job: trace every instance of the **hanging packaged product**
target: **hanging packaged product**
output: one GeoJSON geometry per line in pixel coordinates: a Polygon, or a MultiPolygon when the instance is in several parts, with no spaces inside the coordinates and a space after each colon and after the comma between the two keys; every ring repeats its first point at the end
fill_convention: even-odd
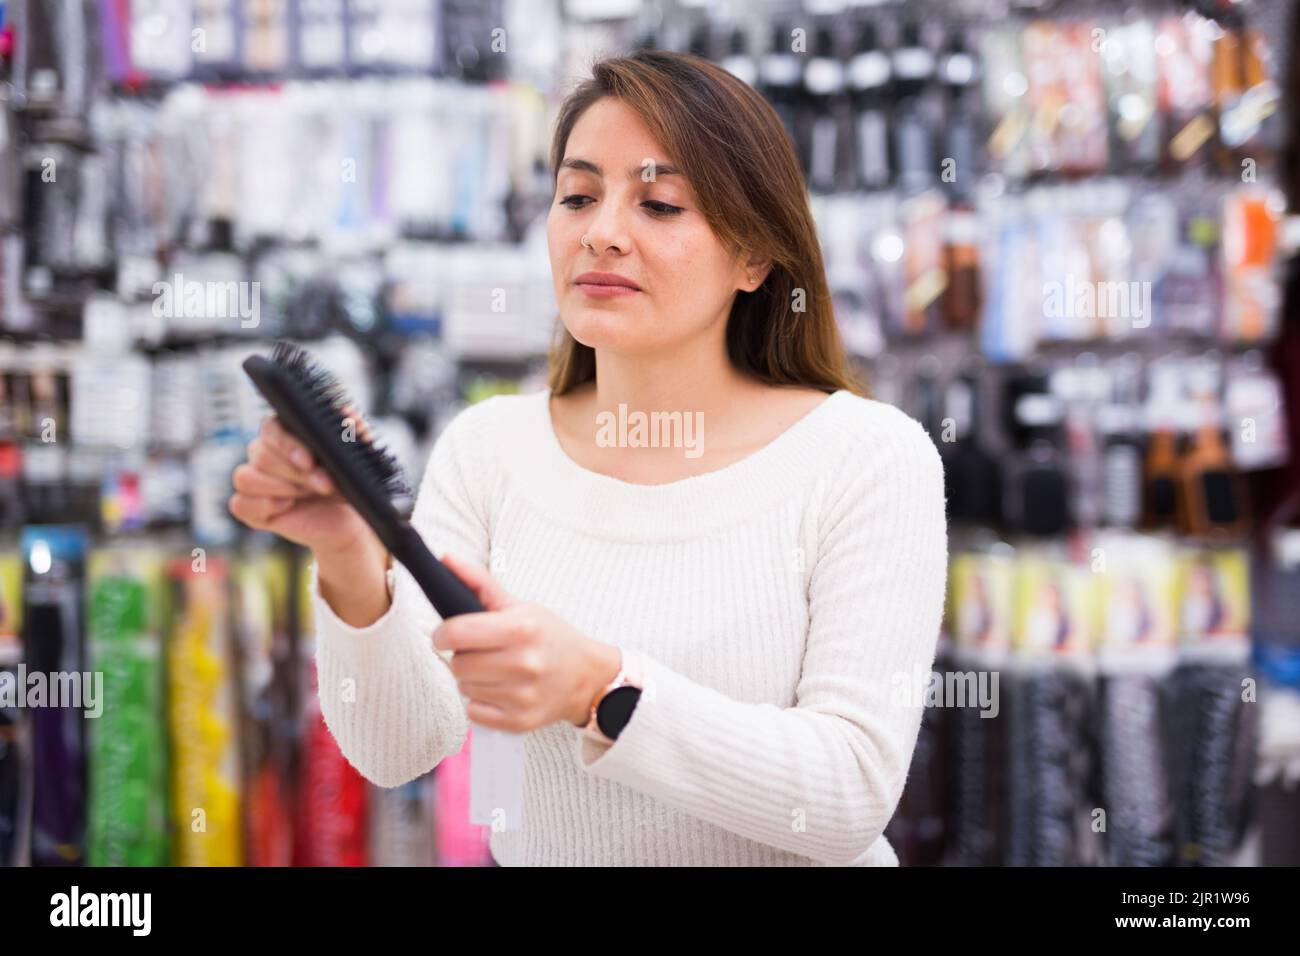
{"type": "Polygon", "coordinates": [[[1131,191],[1121,179],[1094,182],[1081,189],[1078,197],[1087,207],[1082,219],[1082,230],[1091,267],[1081,283],[1083,289],[1092,293],[1091,320],[1083,326],[1087,338],[1123,339],[1136,336],[1149,336],[1153,321],[1153,290],[1151,281],[1136,281],[1127,218],[1131,191]]]}
{"type": "MultiPolygon", "coordinates": [[[[124,342],[119,342],[116,348],[92,347],[78,354],[72,366],[69,384],[70,427],[77,444],[123,452],[136,449],[142,452],[148,438],[151,407],[150,362],[137,353],[126,351],[124,342]]],[[[186,411],[184,405],[179,409],[158,410],[158,414],[186,411]]]]}
{"type": "Polygon", "coordinates": [[[1229,363],[1226,372],[1227,379],[1224,398],[1226,421],[1234,464],[1238,470],[1247,471],[1284,467],[1290,458],[1287,418],[1282,385],[1273,369],[1264,367],[1261,353],[1253,351],[1229,363]]]}
{"type": "Polygon", "coordinates": [[[436,865],[434,841],[433,775],[425,775],[395,788],[370,787],[367,798],[369,816],[368,865],[378,867],[427,867],[436,865]]]}
{"type": "Polygon", "coordinates": [[[1141,408],[1138,402],[1141,384],[1142,367],[1140,356],[1130,353],[1112,365],[1111,390],[1106,402],[1097,412],[1097,429],[1101,445],[1102,467],[1101,520],[1104,525],[1114,528],[1135,528],[1141,519],[1142,499],[1142,466],[1143,436],[1141,428],[1141,408]]]}
{"type": "Polygon", "coordinates": [[[1223,438],[1224,411],[1219,398],[1219,371],[1217,365],[1200,361],[1186,370],[1190,403],[1183,408],[1185,430],[1192,436],[1178,464],[1178,527],[1182,534],[1199,537],[1212,536],[1234,538],[1244,535],[1247,529],[1248,513],[1245,482],[1235,467],[1223,438]]]}
{"type": "MultiPolygon", "coordinates": [[[[321,712],[315,649],[315,627],[307,588],[309,579],[306,566],[299,565],[297,593],[299,617],[299,661],[303,671],[303,705],[300,716],[301,754],[297,787],[297,810],[293,852],[295,866],[367,866],[367,782],[342,753],[321,712]]],[[[356,690],[345,678],[345,686],[325,689],[328,693],[354,695],[356,690]]]]}
{"type": "Polygon", "coordinates": [[[1068,457],[1072,480],[1069,491],[1070,516],[1075,528],[1095,528],[1101,521],[1103,476],[1102,448],[1096,425],[1098,412],[1110,390],[1110,372],[1094,353],[1082,353],[1071,364],[1055,368],[1050,377],[1051,392],[1059,398],[1063,406],[1063,445],[1068,457]]]}
{"type": "MultiPolygon", "coordinates": [[[[39,134],[77,139],[85,135],[86,113],[90,111],[91,99],[101,80],[98,29],[95,5],[72,0],[62,0],[57,3],[9,4],[16,16],[8,32],[17,104],[33,112],[39,134]]],[[[0,7],[0,26],[4,20],[4,10],[0,7]]]]}
{"type": "Polygon", "coordinates": [[[946,213],[946,200],[939,190],[930,190],[902,201],[900,208],[903,236],[904,309],[901,332],[907,335],[921,335],[940,326],[940,299],[948,283],[944,253],[944,225],[946,213]]]}
{"type": "Polygon", "coordinates": [[[836,322],[846,349],[850,354],[868,356],[880,353],[884,347],[880,297],[870,296],[870,287],[875,278],[861,250],[864,222],[862,197],[856,195],[812,196],[810,202],[819,234],[823,239],[826,275],[836,322]]]}
{"type": "Polygon", "coordinates": [[[980,168],[979,157],[978,109],[977,86],[979,79],[976,60],[967,47],[965,38],[960,30],[953,30],[939,63],[939,79],[943,88],[942,157],[940,164],[940,179],[955,200],[967,202],[973,199],[973,185],[980,168]]]}
{"type": "Polygon", "coordinates": [[[899,329],[903,326],[905,291],[904,253],[905,245],[899,215],[900,202],[894,192],[882,191],[862,197],[860,211],[862,221],[860,261],[866,274],[866,281],[861,293],[861,306],[866,316],[866,323],[882,331],[899,329]]]}
{"type": "Polygon", "coordinates": [[[1026,201],[1020,196],[990,194],[982,196],[979,205],[981,217],[989,225],[985,234],[986,247],[981,254],[982,261],[988,264],[986,292],[980,322],[980,349],[989,360],[996,363],[1020,361],[1029,357],[1036,348],[1044,313],[1044,284],[1039,253],[1037,231],[1028,220],[1026,201]]]}
{"type": "Polygon", "coordinates": [[[1115,171],[1149,172],[1157,167],[1161,153],[1161,122],[1157,112],[1157,59],[1153,24],[1146,20],[1132,20],[1121,24],[1111,24],[1104,29],[1101,44],[1112,137],[1111,162],[1115,171]]]}
{"type": "Polygon", "coordinates": [[[1095,175],[1103,172],[1109,164],[1109,148],[1105,89],[1103,81],[1105,59],[1093,45],[1100,46],[1104,39],[1094,21],[1057,23],[1059,70],[1063,82],[1058,88],[1066,98],[1059,110],[1055,141],[1059,172],[1071,176],[1095,175]]]}
{"type": "Polygon", "coordinates": [[[10,379],[17,392],[26,393],[16,396],[29,410],[27,441],[23,448],[21,459],[23,475],[26,520],[34,522],[66,521],[72,512],[72,497],[68,473],[71,445],[68,424],[68,378],[61,357],[39,355],[33,352],[30,356],[28,374],[10,379]]]}
{"type": "MultiPolygon", "coordinates": [[[[440,41],[446,39],[437,35],[434,28],[435,7],[426,0],[398,0],[394,3],[377,0],[361,0],[345,4],[348,40],[348,67],[354,72],[407,70],[432,73],[443,65],[439,52],[440,41]]],[[[485,68],[487,64],[478,64],[484,53],[475,45],[470,45],[468,49],[459,51],[467,71],[485,68]]],[[[444,28],[449,27],[450,10],[444,10],[444,28]]],[[[499,24],[503,21],[498,17],[492,24],[499,24]]],[[[490,37],[490,28],[483,32],[490,37]]]]}
{"type": "Polygon", "coordinates": [[[899,44],[893,52],[892,61],[895,99],[892,117],[893,150],[897,184],[906,194],[927,189],[936,183],[940,172],[936,144],[941,125],[941,98],[935,79],[935,56],[923,39],[919,23],[907,22],[902,26],[899,44]]]}
{"type": "Polygon", "coordinates": [[[1259,709],[1250,657],[1248,559],[1244,551],[1235,549],[1186,550],[1179,555],[1180,615],[1179,665],[1176,677],[1180,758],[1177,798],[1179,863],[1201,866],[1235,866],[1252,812],[1252,787],[1259,709]]]}
{"type": "Polygon", "coordinates": [[[168,644],[168,700],[171,758],[172,865],[186,866],[239,866],[242,862],[239,756],[235,677],[226,590],[229,577],[228,561],[201,548],[191,556],[173,559],[166,567],[172,590],[171,605],[174,609],[168,644]]]}
{"type": "Polygon", "coordinates": [[[1270,58],[1265,38],[1259,31],[1234,24],[1220,30],[1213,44],[1212,69],[1215,99],[1218,109],[1218,166],[1223,173],[1235,177],[1249,175],[1248,182],[1254,182],[1259,166],[1270,164],[1277,145],[1275,141],[1280,90],[1269,76],[1267,65],[1270,58]]]}
{"type": "Polygon", "coordinates": [[[1094,642],[1096,577],[1088,566],[1072,565],[1052,549],[1019,550],[1016,571],[1012,650],[1002,682],[1001,704],[1008,732],[1005,865],[1060,866],[1086,865],[1097,858],[1090,775],[1090,722],[1092,714],[1092,647],[1094,642]]]}
{"type": "Polygon", "coordinates": [[[130,37],[131,25],[128,10],[114,3],[104,3],[99,8],[100,53],[102,58],[105,79],[112,87],[127,87],[135,85],[140,78],[134,74],[130,51],[130,37]]]}
{"type": "Polygon", "coordinates": [[[129,7],[130,61],[132,68],[150,80],[159,81],[179,80],[189,76],[193,67],[193,54],[191,41],[193,21],[191,5],[185,0],[133,0],[129,7]]]}
{"type": "Polygon", "coordinates": [[[471,727],[464,746],[457,754],[450,755],[439,762],[433,772],[436,811],[435,828],[435,842],[438,867],[480,867],[494,865],[490,847],[490,827],[471,823],[471,760],[473,731],[471,727]]]}
{"type": "Polygon", "coordinates": [[[1007,666],[1013,611],[1015,554],[1009,546],[997,542],[981,552],[957,553],[951,566],[953,636],[952,669],[944,681],[961,682],[964,706],[953,706],[951,714],[948,766],[951,770],[952,802],[951,835],[947,842],[948,862],[957,865],[1000,865],[1006,857],[1005,802],[1007,723],[993,707],[995,683],[1007,666]],[[973,702],[969,690],[973,683],[976,694],[973,702]],[[985,693],[983,700],[978,695],[982,683],[985,693]]]}
{"type": "Polygon", "coordinates": [[[946,623],[937,645],[936,658],[926,691],[923,715],[907,776],[906,785],[896,810],[885,831],[885,836],[893,847],[902,866],[938,866],[944,859],[946,832],[948,724],[946,702],[941,695],[945,675],[951,671],[950,650],[951,640],[946,623]]]}
{"type": "Polygon", "coordinates": [[[1058,139],[1062,124],[1062,112],[1070,96],[1064,84],[1063,63],[1064,37],[1056,23],[1047,19],[1038,19],[1026,24],[1020,34],[1025,74],[1028,83],[1025,101],[1029,121],[1027,131],[1031,173],[1043,173],[1059,169],[1062,163],[1058,139]]]}
{"type": "Polygon", "coordinates": [[[1133,310],[1128,328],[1120,331],[1123,335],[1149,338],[1168,333],[1172,324],[1165,296],[1169,289],[1166,280],[1179,247],[1179,207],[1170,192],[1134,193],[1125,218],[1129,243],[1131,244],[1130,275],[1117,277],[1120,283],[1131,280],[1118,288],[1128,291],[1129,301],[1138,303],[1142,308],[1133,310]]]}
{"type": "Polygon", "coordinates": [[[1076,480],[1064,451],[1064,405],[1059,396],[1050,390],[1048,377],[1042,373],[1031,371],[1007,377],[1004,382],[1004,417],[1014,450],[1001,464],[1003,496],[1001,514],[1007,528],[1014,532],[1041,537],[1058,536],[1073,523],[1070,511],[1071,492],[1076,480]]]}
{"type": "Polygon", "coordinates": [[[1158,101],[1163,124],[1161,139],[1163,144],[1162,168],[1170,172],[1186,168],[1204,169],[1208,166],[1217,131],[1211,70],[1213,34],[1218,28],[1210,21],[1192,12],[1180,16],[1166,16],[1158,22],[1155,49],[1158,56],[1158,101]]]}
{"type": "Polygon", "coordinates": [[[1029,83],[1022,58],[1020,25],[993,27],[982,33],[980,43],[980,61],[985,65],[982,88],[985,112],[994,125],[987,141],[987,150],[992,170],[1012,179],[1023,179],[1030,170],[1029,128],[1031,119],[1026,99],[1029,83]]]}
{"type": "Polygon", "coordinates": [[[812,189],[825,192],[851,189],[853,182],[853,128],[852,113],[846,93],[845,65],[838,55],[834,35],[828,26],[823,25],[815,31],[811,54],[805,67],[803,81],[812,112],[810,127],[809,185],[812,189]]]}
{"type": "Polygon", "coordinates": [[[1029,219],[1027,227],[1037,233],[1036,247],[1042,279],[1042,305],[1037,332],[1039,340],[1084,341],[1099,335],[1097,306],[1086,224],[1087,209],[1080,191],[1087,186],[1073,188],[1048,186],[1027,193],[1025,204],[1029,219]]]}
{"type": "Polygon", "coordinates": [[[944,398],[944,418],[952,423],[952,448],[944,462],[946,491],[950,519],[988,527],[996,526],[1001,519],[1002,497],[1002,481],[999,463],[987,450],[982,438],[986,424],[981,410],[983,406],[982,383],[977,366],[972,366],[949,384],[944,398]]]}
{"type": "Polygon", "coordinates": [[[935,354],[926,354],[919,359],[915,368],[913,380],[913,409],[910,413],[926,430],[939,452],[944,464],[945,497],[951,505],[952,481],[948,459],[953,449],[954,423],[945,421],[939,378],[942,364],[935,354]]]}
{"type": "Polygon", "coordinates": [[[1143,463],[1142,496],[1142,527],[1149,529],[1172,528],[1181,513],[1178,446],[1183,413],[1183,397],[1178,369],[1166,362],[1150,366],[1148,396],[1143,415],[1148,439],[1143,463]]]}
{"type": "Polygon", "coordinates": [[[237,535],[239,526],[229,511],[230,475],[243,459],[247,442],[256,432],[261,416],[255,404],[256,394],[246,381],[239,364],[247,354],[247,349],[239,349],[200,353],[198,374],[205,400],[199,407],[199,433],[202,438],[190,457],[191,505],[191,526],[195,540],[202,545],[223,545],[231,543],[237,535]]]}
{"type": "Polygon", "coordinates": [[[866,190],[882,189],[889,184],[892,175],[889,151],[888,95],[892,78],[892,64],[889,56],[881,49],[876,24],[871,20],[865,20],[859,28],[855,52],[848,62],[847,77],[855,112],[856,182],[858,188],[866,190]]]}
{"type": "Polygon", "coordinates": [[[100,716],[102,683],[88,670],[84,638],[84,603],[86,535],[84,527],[48,525],[23,528],[21,551],[26,566],[22,601],[23,653],[26,680],[18,682],[20,705],[27,707],[31,743],[33,783],[31,861],[34,866],[75,866],[85,862],[86,788],[86,742],[89,719],[100,716]]]}
{"type": "Polygon", "coordinates": [[[248,73],[281,76],[289,66],[289,0],[242,0],[243,25],[241,51],[244,71],[248,73]]]}
{"type": "Polygon", "coordinates": [[[0,556],[0,867],[29,865],[31,835],[33,783],[30,725],[24,711],[17,707],[16,694],[19,668],[23,660],[22,633],[22,587],[23,565],[18,554],[7,549],[0,556]]]}
{"type": "Polygon", "coordinates": [[[243,771],[243,816],[247,866],[292,866],[295,807],[295,778],[299,727],[300,697],[296,681],[300,674],[290,629],[291,569],[288,553],[269,550],[248,554],[233,565],[239,650],[242,763],[243,771]]]}
{"type": "Polygon", "coordinates": [[[775,20],[772,27],[769,48],[759,59],[760,90],[780,118],[793,143],[802,168],[807,171],[807,153],[802,115],[802,57],[792,48],[796,37],[789,23],[775,20]]]}
{"type": "Polygon", "coordinates": [[[1270,340],[1276,336],[1280,299],[1280,290],[1274,273],[1279,237],[1279,228],[1284,205],[1277,191],[1240,187],[1224,199],[1222,249],[1224,278],[1222,324],[1219,333],[1225,340],[1255,342],[1270,340]]]}
{"type": "Polygon", "coordinates": [[[0,442],[0,528],[17,528],[25,521],[26,511],[22,494],[22,480],[23,470],[21,446],[8,442],[0,442]]]}
{"type": "Polygon", "coordinates": [[[1175,829],[1176,726],[1172,677],[1177,660],[1174,638],[1176,618],[1176,577],[1171,545],[1162,539],[1110,532],[1096,539],[1092,560],[1101,592],[1101,640],[1096,657],[1099,676],[1097,730],[1102,820],[1107,864],[1123,866],[1168,866],[1174,861],[1175,829]]]}
{"type": "MultiPolygon", "coordinates": [[[[441,0],[435,12],[442,35],[441,43],[407,40],[410,56],[408,64],[411,68],[432,70],[471,83],[489,83],[506,77],[509,49],[506,45],[502,24],[507,23],[503,0],[441,0]],[[429,51],[433,51],[434,59],[425,64],[429,51]]],[[[430,16],[426,0],[404,0],[405,6],[398,6],[398,12],[394,14],[395,29],[410,34],[412,24],[416,25],[416,34],[421,33],[430,16]]]]}
{"type": "Polygon", "coordinates": [[[345,0],[297,0],[293,7],[294,16],[295,64],[301,72],[307,75],[328,75],[342,72],[346,63],[345,0]]]}
{"type": "Polygon", "coordinates": [[[165,681],[162,630],[167,617],[167,588],[161,554],[142,548],[115,547],[96,551],[89,561],[88,640],[92,669],[103,674],[105,703],[102,714],[90,731],[90,792],[88,830],[88,864],[94,866],[166,866],[168,861],[165,681]]]}
{"type": "Polygon", "coordinates": [[[977,325],[982,302],[982,293],[979,255],[981,223],[974,208],[963,203],[949,207],[945,218],[943,268],[947,276],[947,283],[941,299],[941,309],[944,329],[970,333],[977,325]]]}
{"type": "Polygon", "coordinates": [[[196,78],[215,80],[231,78],[240,70],[241,13],[239,0],[196,0],[192,9],[193,20],[190,35],[190,47],[193,58],[193,72],[196,78]]]}
{"type": "MultiPolygon", "coordinates": [[[[16,110],[12,108],[12,88],[0,93],[0,228],[8,229],[19,226],[21,222],[21,208],[19,203],[22,165],[19,159],[20,151],[16,110]]],[[[4,305],[6,296],[3,279],[6,273],[6,265],[0,256],[0,306],[4,305]]],[[[0,319],[0,328],[4,323],[0,319]]]]}
{"type": "Polygon", "coordinates": [[[756,87],[758,81],[757,62],[750,52],[747,37],[747,31],[738,27],[732,30],[728,38],[727,52],[720,61],[720,65],[747,85],[756,87]]]}

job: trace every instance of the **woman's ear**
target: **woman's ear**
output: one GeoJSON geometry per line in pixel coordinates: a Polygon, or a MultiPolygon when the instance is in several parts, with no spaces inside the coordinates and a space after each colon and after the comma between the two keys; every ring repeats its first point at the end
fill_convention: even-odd
{"type": "Polygon", "coordinates": [[[766,279],[772,267],[771,260],[751,255],[745,262],[742,269],[742,277],[740,281],[740,287],[743,291],[752,292],[759,288],[766,279]]]}

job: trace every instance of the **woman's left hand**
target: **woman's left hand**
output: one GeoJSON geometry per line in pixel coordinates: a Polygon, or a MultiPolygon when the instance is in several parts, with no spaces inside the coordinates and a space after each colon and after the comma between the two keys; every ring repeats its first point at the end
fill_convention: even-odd
{"type": "Polygon", "coordinates": [[[622,662],[619,648],[586,637],[544,606],[516,601],[482,567],[448,554],[441,559],[472,590],[487,610],[443,619],[432,636],[435,648],[454,651],[450,664],[466,702],[467,716],[473,723],[521,734],[564,719],[577,728],[588,722],[590,706],[601,689],[614,679],[622,662]]]}

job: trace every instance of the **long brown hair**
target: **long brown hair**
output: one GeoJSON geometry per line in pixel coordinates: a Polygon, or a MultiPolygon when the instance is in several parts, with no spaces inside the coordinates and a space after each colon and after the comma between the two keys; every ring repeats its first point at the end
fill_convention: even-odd
{"type": "MultiPolygon", "coordinates": [[[[774,109],[752,88],[716,64],[696,55],[641,49],[630,56],[603,59],[593,65],[593,75],[574,89],[561,105],[552,142],[550,160],[554,187],[572,128],[588,106],[605,97],[614,97],[634,111],[681,169],[699,199],[701,211],[717,237],[733,251],[745,250],[774,263],[763,284],[753,292],[737,291],[725,334],[729,357],[735,367],[768,384],[809,386],[830,392],[840,388],[869,397],[866,384],[849,366],[833,313],[821,251],[794,145],[774,109]],[[795,310],[800,289],[802,311],[795,310]]],[[[595,350],[576,341],[562,325],[550,356],[549,385],[557,396],[596,378],[595,350]]]]}

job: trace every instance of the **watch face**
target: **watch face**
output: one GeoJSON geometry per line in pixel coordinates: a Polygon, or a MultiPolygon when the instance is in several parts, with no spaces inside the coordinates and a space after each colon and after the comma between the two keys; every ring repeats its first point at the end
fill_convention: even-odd
{"type": "Polygon", "coordinates": [[[641,694],[641,689],[630,686],[623,686],[616,688],[605,695],[598,706],[596,719],[599,729],[609,738],[616,739],[629,720],[641,694]]]}

